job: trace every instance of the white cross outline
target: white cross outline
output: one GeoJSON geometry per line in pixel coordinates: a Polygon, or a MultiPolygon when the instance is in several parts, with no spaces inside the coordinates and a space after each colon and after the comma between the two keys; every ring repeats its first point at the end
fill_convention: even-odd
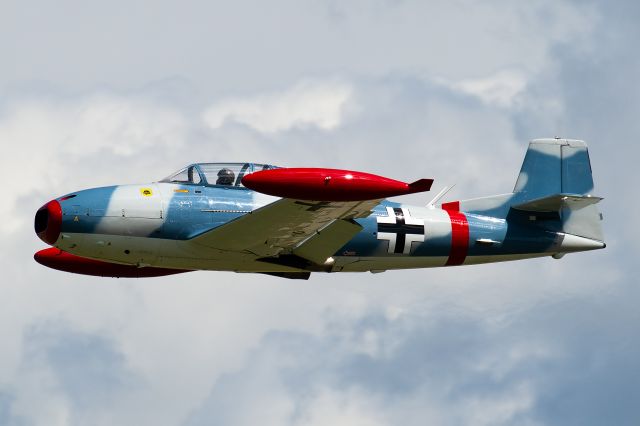
{"type": "MultiPolygon", "coordinates": [[[[405,240],[402,254],[410,254],[412,243],[417,242],[424,242],[426,230],[424,226],[424,219],[422,219],[411,217],[410,213],[407,208],[401,208],[404,219],[406,225],[414,225],[423,226],[423,234],[404,234],[405,240]]],[[[387,250],[389,254],[394,254],[398,234],[393,232],[377,232],[377,240],[388,240],[388,248],[387,250]]],[[[388,216],[377,216],[377,224],[396,224],[397,222],[396,215],[392,207],[386,207],[387,213],[388,216]]]]}

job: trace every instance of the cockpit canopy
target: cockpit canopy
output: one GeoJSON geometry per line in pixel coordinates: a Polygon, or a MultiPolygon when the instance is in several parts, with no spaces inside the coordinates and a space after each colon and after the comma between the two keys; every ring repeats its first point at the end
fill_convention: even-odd
{"type": "Polygon", "coordinates": [[[200,163],[196,164],[192,164],[165,178],[160,181],[161,182],[215,186],[244,187],[241,183],[243,177],[248,174],[258,171],[279,168],[273,165],[250,163],[200,163]]]}

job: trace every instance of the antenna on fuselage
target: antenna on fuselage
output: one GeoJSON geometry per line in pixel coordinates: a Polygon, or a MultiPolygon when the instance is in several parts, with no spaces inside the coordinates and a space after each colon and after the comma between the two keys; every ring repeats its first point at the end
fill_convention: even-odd
{"type": "Polygon", "coordinates": [[[449,186],[445,186],[427,205],[427,208],[435,208],[435,204],[451,190],[457,184],[453,184],[449,186]]]}

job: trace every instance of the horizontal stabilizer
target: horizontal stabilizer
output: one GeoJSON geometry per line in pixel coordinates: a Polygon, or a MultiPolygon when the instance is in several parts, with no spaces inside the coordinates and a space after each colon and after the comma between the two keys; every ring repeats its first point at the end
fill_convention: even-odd
{"type": "Polygon", "coordinates": [[[557,212],[565,208],[573,210],[577,210],[599,202],[603,199],[600,197],[570,194],[556,194],[550,196],[539,198],[512,206],[515,209],[524,211],[541,212],[557,212]]]}
{"type": "Polygon", "coordinates": [[[421,192],[430,191],[431,187],[433,183],[433,179],[420,179],[414,182],[413,182],[408,185],[409,187],[410,193],[414,193],[421,192]]]}

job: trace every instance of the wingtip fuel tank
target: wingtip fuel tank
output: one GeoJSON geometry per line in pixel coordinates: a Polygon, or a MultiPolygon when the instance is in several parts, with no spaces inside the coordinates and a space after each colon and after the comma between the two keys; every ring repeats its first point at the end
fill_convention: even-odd
{"type": "Polygon", "coordinates": [[[433,179],[421,179],[412,183],[407,183],[373,174],[347,170],[320,168],[280,168],[256,172],[245,176],[242,180],[243,185],[253,190],[270,195],[285,198],[319,201],[358,201],[379,199],[420,192],[429,191],[433,182],[433,179]]]}
{"type": "Polygon", "coordinates": [[[39,263],[50,268],[62,271],[80,274],[107,277],[126,277],[131,278],[154,277],[176,274],[189,271],[185,270],[151,267],[138,267],[134,265],[125,265],[101,261],[77,256],[53,247],[38,251],[34,255],[34,259],[39,263]]]}

